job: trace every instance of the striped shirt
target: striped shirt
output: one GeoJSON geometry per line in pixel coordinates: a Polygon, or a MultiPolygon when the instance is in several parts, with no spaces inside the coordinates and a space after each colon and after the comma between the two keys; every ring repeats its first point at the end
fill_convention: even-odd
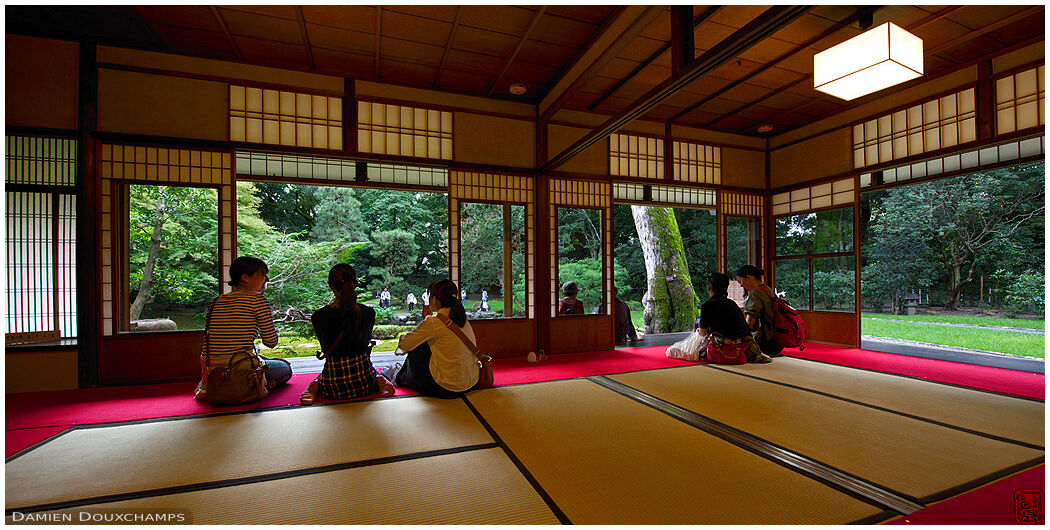
{"type": "MultiPolygon", "coordinates": [[[[207,342],[210,353],[212,367],[225,365],[233,353],[254,347],[254,340],[261,336],[264,346],[273,347],[277,345],[278,337],[273,321],[270,304],[261,293],[236,289],[217,298],[209,310],[207,329],[207,342]]],[[[202,350],[202,364],[204,354],[202,350]]]]}

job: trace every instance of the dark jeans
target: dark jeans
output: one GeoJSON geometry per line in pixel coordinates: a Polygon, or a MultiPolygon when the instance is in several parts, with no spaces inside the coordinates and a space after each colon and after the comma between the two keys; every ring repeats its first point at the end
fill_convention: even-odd
{"type": "Polygon", "coordinates": [[[286,384],[290,379],[292,375],[292,370],[290,364],[285,361],[277,359],[266,359],[265,361],[268,367],[268,376],[271,390],[279,386],[286,384]]]}
{"type": "Polygon", "coordinates": [[[434,379],[429,368],[430,359],[432,354],[428,343],[424,342],[406,354],[406,359],[402,367],[395,377],[395,383],[399,386],[412,388],[424,395],[442,398],[458,398],[462,393],[450,391],[439,385],[434,379]]]}

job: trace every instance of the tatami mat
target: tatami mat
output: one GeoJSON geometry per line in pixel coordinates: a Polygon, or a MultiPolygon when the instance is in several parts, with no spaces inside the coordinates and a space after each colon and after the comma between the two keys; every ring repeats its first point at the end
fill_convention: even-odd
{"type": "Polygon", "coordinates": [[[134,513],[137,509],[148,513],[184,511],[192,524],[307,524],[384,525],[403,524],[461,525],[466,524],[558,524],[557,518],[501,449],[492,448],[242,485],[72,508],[51,513],[69,513],[76,521],[81,513],[134,513]]]}
{"type": "Polygon", "coordinates": [[[76,429],[6,463],[6,508],[20,507],[265,474],[492,442],[491,438],[462,401],[412,397],[323,406],[80,429],[76,429]]]}
{"type": "Polygon", "coordinates": [[[1044,446],[1044,424],[1045,403],[946,385],[933,384],[915,379],[780,356],[771,364],[728,365],[719,367],[767,379],[781,382],[973,430],[1040,446],[1044,446]]]}
{"type": "Polygon", "coordinates": [[[880,485],[919,499],[923,499],[1023,462],[1043,456],[1043,451],[1030,449],[784,386],[735,375],[703,366],[686,367],[609,376],[615,380],[687,409],[711,418],[880,485]]]}
{"type": "Polygon", "coordinates": [[[570,380],[490,389],[468,394],[468,398],[573,524],[845,524],[878,514],[882,510],[787,469],[587,380],[570,380]]]}

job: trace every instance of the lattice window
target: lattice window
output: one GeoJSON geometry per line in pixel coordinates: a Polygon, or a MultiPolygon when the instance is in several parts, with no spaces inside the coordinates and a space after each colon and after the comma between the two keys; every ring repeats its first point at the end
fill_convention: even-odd
{"type": "MultiPolygon", "coordinates": [[[[537,260],[535,230],[534,179],[528,176],[452,170],[449,174],[450,216],[450,276],[457,284],[461,284],[460,263],[459,218],[460,205],[464,202],[475,201],[514,203],[525,203],[525,297],[527,318],[535,318],[535,284],[537,260]]],[[[504,304],[508,303],[504,294],[504,304]]]]}
{"type": "Polygon", "coordinates": [[[662,203],[671,206],[689,205],[700,206],[716,206],[717,200],[717,190],[710,189],[669,186],[646,185],[630,183],[613,183],[613,196],[615,200],[629,202],[662,203]],[[649,188],[648,197],[646,195],[646,188],[649,188]]]}
{"type": "Polygon", "coordinates": [[[453,156],[453,125],[451,112],[381,103],[358,101],[357,131],[359,152],[402,156],[451,160],[453,156]]]}
{"type": "Polygon", "coordinates": [[[616,176],[660,179],[664,177],[664,139],[623,134],[612,134],[609,138],[610,174],[616,176]]]}
{"type": "Polygon", "coordinates": [[[1045,136],[1026,139],[957,154],[931,159],[893,168],[889,168],[878,173],[864,173],[860,175],[860,187],[865,188],[882,184],[889,184],[907,181],[913,179],[957,172],[1029,157],[1045,155],[1045,136]]]}
{"type": "MultiPolygon", "coordinates": [[[[116,251],[114,245],[118,223],[116,215],[126,215],[114,206],[114,187],[119,182],[165,185],[179,184],[212,185],[219,189],[219,262],[221,278],[228,278],[229,264],[233,261],[236,244],[234,239],[235,211],[232,170],[232,156],[230,152],[107,144],[100,146],[101,176],[100,208],[101,212],[102,319],[104,335],[113,335],[117,330],[114,313],[117,282],[127,280],[115,278],[116,251]]],[[[219,282],[224,293],[231,288],[223,281],[219,282]]]]}
{"type": "Polygon", "coordinates": [[[719,204],[721,211],[724,215],[735,216],[758,217],[763,216],[764,196],[757,194],[723,191],[721,191],[719,204]]]}
{"type": "Polygon", "coordinates": [[[6,184],[20,184],[66,186],[74,186],[76,177],[77,143],[72,139],[19,136],[7,136],[7,148],[6,152],[7,172],[5,178],[6,184]]]}
{"type": "Polygon", "coordinates": [[[71,139],[24,136],[7,136],[5,157],[7,165],[5,196],[7,292],[7,327],[4,343],[34,342],[76,337],[76,204],[75,189],[77,165],[77,142],[71,139]]]}
{"type": "Polygon", "coordinates": [[[692,142],[675,141],[673,143],[674,169],[674,180],[686,182],[709,184],[721,184],[721,148],[692,142]]]}
{"type": "Polygon", "coordinates": [[[237,174],[246,176],[265,177],[278,177],[284,179],[300,179],[318,181],[397,184],[416,187],[424,187],[447,188],[448,170],[443,168],[374,163],[365,163],[364,179],[358,179],[357,168],[359,163],[354,160],[253,152],[238,152],[236,156],[237,174]]]}
{"type": "MultiPolygon", "coordinates": [[[[603,210],[603,252],[604,288],[603,297],[607,314],[611,314],[612,306],[611,286],[613,281],[612,264],[612,192],[612,185],[608,182],[583,181],[574,179],[550,179],[550,230],[548,236],[551,250],[558,248],[557,221],[556,213],[559,206],[566,207],[591,208],[603,210]]],[[[557,283],[557,274],[551,274],[550,293],[552,302],[558,300],[559,287],[557,283]]],[[[558,271],[557,252],[550,252],[550,266],[552,271],[558,271]]],[[[556,317],[556,303],[551,303],[551,317],[556,317]]]]}
{"type": "Polygon", "coordinates": [[[972,88],[929,101],[858,124],[853,127],[854,166],[858,168],[888,162],[893,160],[963,144],[977,140],[975,90],[972,88]]]}
{"type": "Polygon", "coordinates": [[[827,183],[819,184],[782,193],[773,196],[771,202],[773,215],[806,211],[835,205],[852,204],[854,199],[854,178],[849,178],[827,183]]]}
{"type": "Polygon", "coordinates": [[[1016,74],[1003,77],[996,81],[996,112],[997,134],[1004,134],[1016,131],[1044,125],[1045,121],[1045,64],[1016,74]]]}
{"type": "Polygon", "coordinates": [[[230,125],[230,140],[235,141],[327,149],[343,149],[342,99],[337,97],[231,85],[229,101],[230,125]]]}

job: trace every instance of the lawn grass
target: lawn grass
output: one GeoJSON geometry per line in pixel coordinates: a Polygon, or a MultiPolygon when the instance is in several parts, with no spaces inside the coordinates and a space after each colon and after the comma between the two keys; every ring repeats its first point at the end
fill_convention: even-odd
{"type": "Polygon", "coordinates": [[[877,337],[893,338],[942,345],[996,352],[1026,357],[1045,358],[1045,339],[1043,335],[1019,332],[948,326],[907,322],[895,322],[875,320],[864,318],[862,322],[862,334],[877,337]]]}
{"type": "Polygon", "coordinates": [[[900,320],[926,322],[935,322],[965,324],[984,325],[1034,329],[1045,329],[1045,320],[1019,319],[953,315],[938,316],[930,315],[899,315],[876,313],[862,313],[862,319],[876,318],[886,320],[900,320]]]}

